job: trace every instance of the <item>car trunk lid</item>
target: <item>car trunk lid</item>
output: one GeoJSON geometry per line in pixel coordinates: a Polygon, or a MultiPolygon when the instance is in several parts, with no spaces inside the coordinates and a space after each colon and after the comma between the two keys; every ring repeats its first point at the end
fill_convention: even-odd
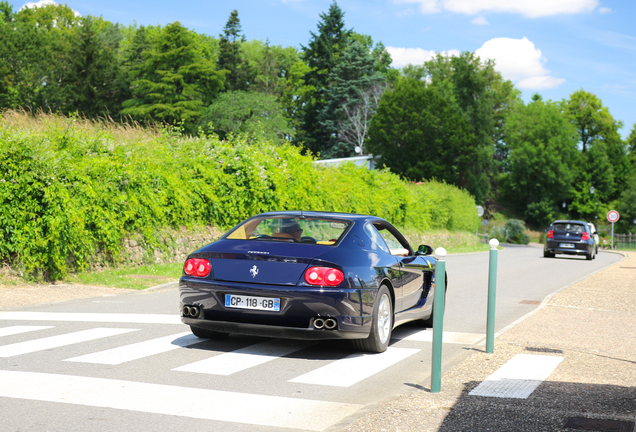
{"type": "Polygon", "coordinates": [[[306,244],[244,241],[238,240],[221,240],[190,255],[194,258],[205,258],[209,260],[212,266],[210,278],[221,281],[250,283],[255,284],[296,285],[311,261],[333,248],[329,246],[306,244]]]}

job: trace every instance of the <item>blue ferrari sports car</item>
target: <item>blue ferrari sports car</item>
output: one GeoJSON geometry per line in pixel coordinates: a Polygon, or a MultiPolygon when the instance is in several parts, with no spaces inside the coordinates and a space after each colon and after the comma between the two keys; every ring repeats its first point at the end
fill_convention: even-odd
{"type": "Polygon", "coordinates": [[[422,245],[415,251],[400,232],[386,220],[372,216],[339,213],[290,211],[265,213],[249,218],[232,229],[215,242],[201,248],[187,257],[180,283],[180,310],[182,322],[189,325],[194,335],[204,338],[224,338],[230,333],[296,339],[351,339],[358,350],[381,353],[386,350],[394,327],[412,320],[430,328],[432,321],[435,260],[430,246],[422,245]]]}

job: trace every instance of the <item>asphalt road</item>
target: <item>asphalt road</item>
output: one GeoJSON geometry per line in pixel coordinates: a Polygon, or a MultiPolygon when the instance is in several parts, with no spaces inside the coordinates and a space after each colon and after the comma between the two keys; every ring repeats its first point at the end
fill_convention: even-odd
{"type": "MultiPolygon", "coordinates": [[[[64,302],[56,304],[0,310],[0,431],[98,431],[102,432],[186,430],[217,431],[281,431],[298,430],[337,431],[367,412],[376,404],[427,383],[431,368],[430,332],[410,325],[396,329],[389,351],[376,355],[355,354],[345,342],[318,343],[235,336],[222,341],[201,341],[190,334],[177,315],[178,295],[175,289],[64,302]]],[[[593,262],[576,257],[543,258],[539,247],[508,247],[498,253],[497,306],[496,329],[500,330],[532,311],[547,296],[621,259],[619,255],[601,252],[593,262]]],[[[446,256],[449,283],[445,321],[444,368],[466,357],[472,348],[484,346],[488,276],[488,253],[446,256]]]]}

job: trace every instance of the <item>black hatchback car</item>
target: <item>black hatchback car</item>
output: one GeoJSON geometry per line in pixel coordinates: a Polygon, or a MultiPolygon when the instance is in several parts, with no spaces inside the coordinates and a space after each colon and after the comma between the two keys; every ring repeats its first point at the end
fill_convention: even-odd
{"type": "Polygon", "coordinates": [[[588,261],[596,258],[596,250],[594,238],[587,223],[583,221],[563,220],[558,220],[553,222],[547,232],[547,237],[544,246],[544,257],[549,258],[554,258],[556,254],[579,255],[584,255],[588,261]]]}

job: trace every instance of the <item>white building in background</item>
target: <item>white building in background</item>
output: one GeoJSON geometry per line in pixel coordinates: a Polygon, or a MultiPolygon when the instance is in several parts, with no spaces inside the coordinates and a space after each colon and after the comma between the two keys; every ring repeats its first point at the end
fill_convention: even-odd
{"type": "Polygon", "coordinates": [[[363,156],[359,156],[346,158],[342,158],[321,160],[317,160],[313,163],[318,164],[324,164],[328,166],[336,165],[347,162],[351,162],[359,166],[365,166],[370,170],[376,168],[376,161],[374,155],[365,155],[363,156]]]}

